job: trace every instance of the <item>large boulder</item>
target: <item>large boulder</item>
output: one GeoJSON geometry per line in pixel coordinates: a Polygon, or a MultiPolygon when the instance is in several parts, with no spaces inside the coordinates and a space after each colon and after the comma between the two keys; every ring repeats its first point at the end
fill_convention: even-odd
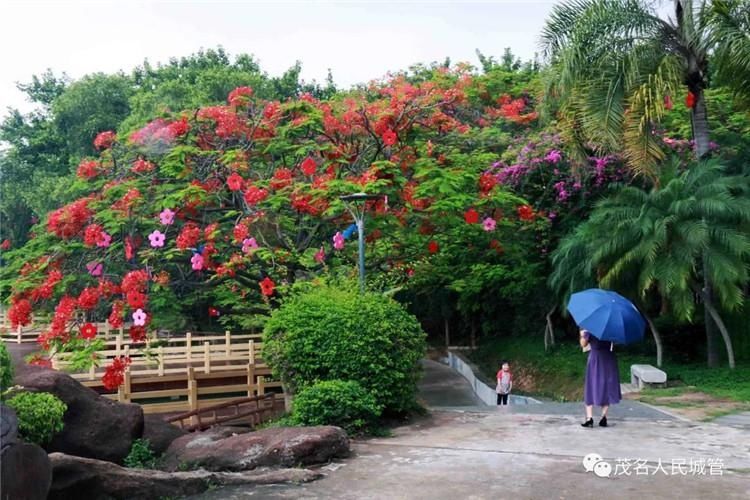
{"type": "Polygon", "coordinates": [[[127,468],[108,462],[56,453],[51,453],[49,457],[53,467],[53,480],[48,499],[53,500],[72,500],[85,499],[89,500],[108,499],[147,500],[159,498],[176,498],[200,493],[214,486],[309,482],[320,477],[320,473],[304,469],[290,469],[270,470],[234,473],[211,472],[204,470],[173,473],[153,470],[127,468]]]}
{"type": "Polygon", "coordinates": [[[53,438],[46,449],[51,452],[57,451],[69,454],[120,463],[129,453],[133,440],[141,437],[144,424],[143,410],[137,404],[124,404],[113,401],[99,395],[94,391],[84,386],[68,375],[58,371],[37,367],[31,367],[16,376],[15,383],[22,386],[27,390],[52,393],[63,401],[68,408],[64,416],[64,429],[53,438]]]}
{"type": "Polygon", "coordinates": [[[46,452],[38,445],[22,442],[18,439],[17,430],[18,426],[16,415],[12,409],[0,404],[0,441],[2,450],[0,454],[0,499],[5,500],[23,499],[28,500],[44,500],[47,496],[52,478],[52,468],[46,452]]]}
{"type": "Polygon", "coordinates": [[[187,434],[187,432],[176,426],[170,423],[166,422],[162,416],[157,414],[148,414],[144,416],[144,427],[142,437],[150,442],[150,447],[156,455],[160,455],[165,452],[172,442],[176,439],[187,434]]]}
{"type": "Polygon", "coordinates": [[[177,470],[184,467],[201,467],[214,471],[237,471],[250,470],[263,466],[275,466],[290,467],[323,463],[337,457],[346,457],[349,452],[349,441],[347,435],[341,428],[330,426],[311,427],[267,428],[256,432],[227,435],[225,431],[219,429],[188,435],[177,439],[170,446],[164,456],[162,465],[165,470],[177,470]]]}

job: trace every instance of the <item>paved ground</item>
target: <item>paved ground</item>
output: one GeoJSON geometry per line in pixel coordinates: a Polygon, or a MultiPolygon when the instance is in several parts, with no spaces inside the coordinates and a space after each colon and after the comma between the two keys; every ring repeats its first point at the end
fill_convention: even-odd
{"type": "Polygon", "coordinates": [[[718,424],[738,427],[745,428],[750,430],[750,412],[742,412],[734,414],[727,415],[714,419],[713,422],[718,424]]]}
{"type": "Polygon", "coordinates": [[[353,442],[353,457],[323,467],[326,477],[310,484],[265,486],[252,489],[227,488],[210,491],[197,498],[205,500],[255,498],[284,499],[583,499],[592,498],[629,499],[638,498],[681,499],[750,499],[750,430],[711,424],[696,424],[679,420],[637,402],[625,401],[611,409],[611,428],[581,429],[581,405],[573,403],[507,406],[502,408],[482,406],[466,390],[471,390],[463,378],[428,363],[420,389],[423,400],[433,408],[431,416],[397,429],[392,437],[353,442]],[[591,453],[598,453],[611,467],[610,477],[599,477],[593,472],[586,472],[581,459],[591,453]],[[629,463],[628,476],[623,472],[629,463]]]}

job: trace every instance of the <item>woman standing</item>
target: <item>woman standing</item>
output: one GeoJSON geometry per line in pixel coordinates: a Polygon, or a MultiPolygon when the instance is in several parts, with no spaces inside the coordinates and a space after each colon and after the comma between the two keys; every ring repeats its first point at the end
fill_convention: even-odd
{"type": "Polygon", "coordinates": [[[580,330],[580,346],[585,349],[590,346],[584,384],[584,399],[587,420],[581,426],[586,427],[593,427],[593,405],[600,406],[602,414],[599,426],[607,427],[607,412],[610,405],[618,403],[621,399],[619,372],[616,355],[613,350],[613,344],[609,342],[602,342],[585,330],[580,330]]]}

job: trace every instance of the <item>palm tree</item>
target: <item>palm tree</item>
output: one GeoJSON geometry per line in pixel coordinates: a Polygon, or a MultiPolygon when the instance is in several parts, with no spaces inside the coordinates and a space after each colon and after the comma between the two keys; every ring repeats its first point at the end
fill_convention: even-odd
{"type": "Polygon", "coordinates": [[[745,195],[748,185],[747,177],[732,177],[724,175],[722,167],[715,161],[702,162],[677,176],[668,171],[662,177],[663,188],[646,190],[632,186],[624,187],[598,204],[590,218],[579,231],[591,235],[591,243],[587,244],[588,267],[598,270],[599,283],[605,287],[621,288],[624,283],[635,284],[642,299],[655,289],[679,320],[693,320],[696,294],[702,299],[704,306],[718,327],[725,344],[729,366],[735,367],[732,343],[720,313],[720,308],[729,311],[740,308],[744,302],[743,287],[750,277],[750,236],[740,228],[750,223],[750,199],[745,195]],[[714,296],[706,293],[702,285],[701,266],[710,278],[718,304],[714,302],[714,296]]]}
{"type": "MultiPolygon", "coordinates": [[[[690,0],[674,0],[674,15],[666,19],[659,16],[658,2],[642,0],[571,0],[554,7],[542,35],[545,56],[551,63],[546,94],[547,107],[559,106],[558,113],[570,144],[579,145],[582,151],[584,144],[611,151],[623,151],[631,168],[658,186],[660,177],[658,167],[665,156],[655,131],[673,97],[684,94],[691,110],[691,122],[697,158],[702,158],[708,153],[710,132],[705,91],[709,84],[709,59],[713,78],[735,90],[738,96],[750,100],[750,2],[743,0],[714,0],[710,2],[694,2],[690,0]]],[[[705,319],[709,366],[717,365],[713,315],[706,307],[705,319]]],[[[710,297],[714,291],[708,272],[704,269],[704,293],[710,297]]]]}

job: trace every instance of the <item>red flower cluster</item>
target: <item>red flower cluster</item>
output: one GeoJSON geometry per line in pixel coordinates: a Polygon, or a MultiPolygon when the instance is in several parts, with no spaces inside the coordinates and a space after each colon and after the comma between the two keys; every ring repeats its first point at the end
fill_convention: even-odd
{"type": "Polygon", "coordinates": [[[96,307],[100,298],[100,291],[98,287],[88,287],[83,289],[78,298],[77,302],[79,307],[85,310],[90,310],[96,307]]]}
{"type": "Polygon", "coordinates": [[[95,246],[100,240],[104,231],[101,225],[95,224],[90,224],[85,228],[84,235],[84,245],[91,247],[95,246]]]}
{"type": "Polygon", "coordinates": [[[528,205],[522,205],[517,208],[517,212],[520,220],[527,221],[532,221],[535,216],[533,209],[528,205]]]}
{"type": "Polygon", "coordinates": [[[482,193],[485,194],[489,193],[497,184],[498,182],[495,176],[489,172],[485,172],[480,176],[479,181],[479,186],[482,193]]]}
{"type": "Polygon", "coordinates": [[[228,103],[232,106],[236,107],[245,105],[249,103],[250,98],[253,94],[253,88],[246,86],[242,87],[239,87],[230,92],[228,96],[228,103]]]}
{"type": "Polygon", "coordinates": [[[80,336],[84,339],[88,340],[92,340],[96,337],[97,333],[97,329],[95,325],[91,323],[85,323],[80,329],[80,336]]]}
{"type": "Polygon", "coordinates": [[[87,205],[90,199],[86,198],[75,201],[52,212],[49,216],[47,225],[48,231],[63,239],[68,239],[76,235],[81,231],[92,214],[87,205]]]}
{"type": "Polygon", "coordinates": [[[136,326],[134,325],[130,327],[128,332],[130,337],[133,342],[142,342],[146,340],[147,332],[145,326],[136,326]]]}
{"type": "Polygon", "coordinates": [[[80,178],[89,179],[97,176],[100,172],[101,166],[99,162],[95,160],[83,160],[79,163],[76,174],[80,178]]]}
{"type": "Polygon", "coordinates": [[[116,139],[116,134],[112,131],[106,131],[98,134],[94,141],[94,145],[97,150],[110,149],[116,139]]]}
{"type": "Polygon", "coordinates": [[[306,213],[313,216],[319,215],[329,207],[327,203],[323,198],[314,199],[312,195],[309,194],[293,193],[290,197],[291,206],[301,213],[306,213]]]}
{"type": "Polygon", "coordinates": [[[234,172],[227,178],[227,185],[231,191],[238,191],[242,189],[243,179],[240,175],[234,172]]]}
{"type": "Polygon", "coordinates": [[[63,277],[62,273],[58,270],[54,269],[49,272],[45,281],[31,292],[31,298],[34,302],[51,298],[53,294],[55,285],[61,281],[63,277]]]}
{"type": "Polygon", "coordinates": [[[116,390],[124,381],[124,373],[131,361],[129,357],[119,356],[114,358],[111,364],[106,368],[105,373],[102,378],[102,383],[107,390],[116,390]]]}
{"type": "Polygon", "coordinates": [[[246,224],[242,223],[238,223],[240,224],[235,225],[233,232],[233,238],[236,243],[240,243],[249,236],[249,229],[246,224]]]}
{"type": "Polygon", "coordinates": [[[395,145],[398,139],[398,138],[395,132],[391,129],[387,129],[382,135],[381,137],[383,141],[384,145],[389,146],[395,145]]]}
{"type": "Polygon", "coordinates": [[[301,163],[300,168],[304,175],[311,176],[315,174],[317,167],[315,160],[309,157],[301,163]]]}
{"type": "Polygon", "coordinates": [[[162,119],[158,119],[151,122],[144,127],[130,135],[129,140],[138,145],[144,145],[161,142],[170,143],[177,137],[185,135],[190,129],[187,119],[188,118],[184,117],[179,120],[172,122],[167,122],[162,119]]]}
{"type": "Polygon", "coordinates": [[[495,113],[489,112],[490,116],[497,114],[515,123],[526,124],[532,121],[538,117],[538,113],[534,111],[523,113],[528,104],[524,98],[513,99],[507,94],[503,94],[497,101],[500,106],[499,111],[495,113]]]}
{"type": "Polygon", "coordinates": [[[51,339],[55,338],[64,343],[69,341],[69,333],[67,330],[67,324],[71,319],[76,309],[77,303],[76,299],[67,295],[62,297],[55,309],[49,332],[44,335],[40,336],[44,344],[47,344],[51,339]]]}
{"type": "Polygon", "coordinates": [[[473,208],[471,208],[464,213],[464,218],[466,223],[471,224],[477,224],[479,221],[479,215],[477,211],[473,208]]]}
{"type": "Polygon", "coordinates": [[[200,109],[197,115],[199,119],[212,119],[216,124],[215,133],[219,138],[226,139],[246,134],[248,131],[247,126],[240,119],[240,118],[232,108],[224,106],[213,106],[200,109]]]}
{"type": "Polygon", "coordinates": [[[52,362],[48,359],[39,354],[34,354],[29,360],[28,358],[27,364],[35,366],[38,366],[51,369],[52,367],[52,362]]]}
{"type": "Polygon", "coordinates": [[[192,223],[187,223],[182,229],[176,240],[176,245],[178,248],[183,250],[196,247],[201,235],[201,229],[196,225],[192,223]]]}
{"type": "Polygon", "coordinates": [[[149,279],[148,274],[145,270],[135,270],[126,274],[122,281],[121,286],[122,292],[125,294],[127,303],[132,309],[145,308],[148,301],[148,297],[146,293],[149,279]]]}
{"type": "Polygon", "coordinates": [[[142,158],[138,158],[132,165],[131,170],[134,173],[149,173],[155,169],[155,165],[149,161],[142,158]]]}
{"type": "Polygon", "coordinates": [[[274,294],[275,284],[268,276],[259,282],[261,292],[264,296],[268,297],[274,294]]]}
{"type": "Polygon", "coordinates": [[[439,250],[439,245],[437,241],[433,240],[431,240],[428,244],[427,248],[430,254],[436,254],[439,250]]]}
{"type": "Polygon", "coordinates": [[[110,281],[105,279],[101,279],[98,286],[99,292],[102,295],[108,298],[114,295],[122,293],[121,287],[114,283],[110,281]]]}
{"type": "Polygon", "coordinates": [[[8,311],[8,317],[10,320],[12,328],[15,328],[19,326],[25,326],[31,323],[32,308],[30,301],[24,299],[13,300],[13,303],[8,311]]]}
{"type": "Polygon", "coordinates": [[[259,188],[253,185],[249,185],[246,190],[244,194],[244,198],[248,205],[252,206],[256,205],[266,199],[268,195],[268,191],[263,188],[259,188]]]}
{"type": "Polygon", "coordinates": [[[123,303],[120,301],[115,301],[112,306],[111,312],[108,318],[108,322],[112,327],[117,328],[121,327],[123,323],[123,303]]]}
{"type": "Polygon", "coordinates": [[[141,199],[141,193],[137,188],[133,188],[128,191],[123,197],[112,205],[112,209],[117,211],[124,212],[128,212],[137,201],[141,199]]]}
{"type": "Polygon", "coordinates": [[[291,170],[284,167],[276,169],[270,182],[271,188],[275,190],[279,190],[287,187],[291,185],[293,181],[293,176],[291,170]]]}

